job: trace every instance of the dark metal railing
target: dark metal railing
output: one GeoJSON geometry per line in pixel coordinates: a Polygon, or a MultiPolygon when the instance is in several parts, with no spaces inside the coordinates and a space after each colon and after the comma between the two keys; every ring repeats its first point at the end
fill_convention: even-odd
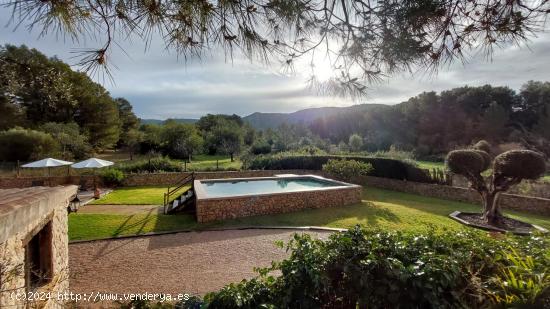
{"type": "Polygon", "coordinates": [[[164,193],[164,212],[166,215],[167,211],[167,207],[170,202],[172,196],[176,194],[177,192],[190,183],[191,183],[191,188],[193,187],[193,183],[195,179],[195,174],[193,171],[192,173],[188,175],[184,178],[172,186],[168,187],[166,193],[164,193]]]}

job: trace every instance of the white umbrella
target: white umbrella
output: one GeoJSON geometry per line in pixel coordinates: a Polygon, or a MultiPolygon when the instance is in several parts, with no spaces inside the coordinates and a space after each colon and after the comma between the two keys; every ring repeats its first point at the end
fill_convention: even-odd
{"type": "Polygon", "coordinates": [[[91,158],[86,160],[85,160],[71,165],[71,167],[79,169],[80,168],[100,168],[110,166],[114,164],[113,162],[95,158],[91,158]]]}
{"type": "Polygon", "coordinates": [[[55,167],[73,164],[73,162],[65,161],[51,158],[48,158],[25,164],[20,167],[29,168],[40,168],[51,167],[55,167]]]}
{"type": "Polygon", "coordinates": [[[66,161],[50,158],[46,158],[41,160],[28,163],[21,166],[21,167],[26,168],[48,168],[48,175],[50,175],[50,168],[52,167],[56,167],[68,165],[72,164],[73,162],[66,161]]]}
{"type": "Polygon", "coordinates": [[[71,167],[79,169],[82,168],[90,168],[94,169],[93,182],[94,187],[94,191],[98,191],[96,186],[95,171],[96,168],[101,168],[113,165],[115,163],[113,162],[95,158],[91,158],[71,165],[71,167]]]}

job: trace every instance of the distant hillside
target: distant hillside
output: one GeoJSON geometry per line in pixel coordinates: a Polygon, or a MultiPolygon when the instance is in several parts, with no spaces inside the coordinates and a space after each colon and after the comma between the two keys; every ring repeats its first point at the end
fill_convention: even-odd
{"type": "MultiPolygon", "coordinates": [[[[141,124],[162,124],[167,120],[152,119],[140,119],[141,124]]],[[[184,123],[195,123],[199,120],[197,119],[170,119],[177,122],[184,123]]]]}
{"type": "Polygon", "coordinates": [[[275,128],[284,123],[293,124],[301,124],[308,125],[317,119],[331,116],[342,113],[356,112],[363,113],[376,108],[387,108],[389,105],[379,104],[359,104],[347,107],[326,107],[306,109],[291,113],[264,113],[256,112],[243,118],[243,120],[249,123],[253,128],[260,129],[275,128]]]}

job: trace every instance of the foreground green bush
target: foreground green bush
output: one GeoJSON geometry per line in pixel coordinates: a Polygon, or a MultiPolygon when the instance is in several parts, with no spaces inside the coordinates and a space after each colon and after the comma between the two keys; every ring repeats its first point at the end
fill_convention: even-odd
{"type": "Polygon", "coordinates": [[[400,160],[384,158],[367,157],[357,156],[344,156],[314,155],[310,156],[304,155],[289,156],[281,155],[264,155],[262,156],[257,156],[248,162],[248,168],[254,170],[254,169],[277,170],[293,169],[314,170],[321,170],[323,165],[332,159],[342,159],[353,160],[364,163],[370,163],[373,169],[370,175],[377,177],[405,180],[430,183],[432,180],[427,171],[420,169],[409,163],[400,160]]]}
{"type": "Polygon", "coordinates": [[[365,163],[354,160],[338,159],[332,159],[322,166],[322,170],[339,178],[346,180],[350,180],[354,177],[359,176],[366,176],[370,174],[373,170],[371,163],[365,163]]]}
{"type": "Polygon", "coordinates": [[[356,227],[345,232],[332,234],[327,241],[315,240],[306,234],[294,236],[286,247],[290,257],[280,262],[274,262],[270,268],[258,269],[258,277],[227,286],[218,291],[205,295],[203,299],[193,297],[187,301],[170,306],[136,301],[123,308],[318,308],[546,308],[550,303],[550,238],[546,236],[519,237],[498,235],[494,237],[478,230],[451,234],[444,231],[434,231],[424,234],[409,234],[376,230],[366,230],[356,227]]]}
{"type": "Polygon", "coordinates": [[[494,239],[480,232],[465,232],[457,234],[434,233],[418,235],[363,230],[357,227],[346,232],[333,234],[328,241],[313,240],[309,235],[295,235],[287,247],[291,257],[266,269],[260,269],[258,278],[227,286],[217,292],[207,294],[199,307],[196,299],[188,304],[179,304],[187,308],[468,308],[491,307],[524,307],[541,308],[550,301],[550,242],[548,237],[506,237],[494,239]],[[272,275],[274,271],[282,273],[277,277],[272,275]]]}

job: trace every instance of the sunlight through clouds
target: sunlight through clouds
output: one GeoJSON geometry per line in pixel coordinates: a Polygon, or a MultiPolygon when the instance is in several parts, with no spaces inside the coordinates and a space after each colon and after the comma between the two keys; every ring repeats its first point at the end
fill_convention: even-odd
{"type": "MultiPolygon", "coordinates": [[[[153,40],[147,50],[141,41],[121,42],[121,48],[114,49],[111,58],[118,68],[113,71],[115,84],[104,83],[113,96],[120,96],[129,99],[139,117],[164,119],[169,117],[188,118],[197,118],[207,113],[234,113],[245,116],[254,112],[292,112],[303,108],[327,106],[347,106],[359,103],[373,103],[396,104],[424,91],[439,91],[466,85],[476,86],[490,83],[496,86],[507,85],[517,90],[527,80],[547,80],[550,69],[550,33],[531,40],[529,48],[512,46],[496,51],[491,62],[478,54],[465,65],[458,63],[442,69],[435,77],[420,73],[398,75],[370,86],[366,97],[359,101],[343,98],[318,95],[307,88],[307,81],[311,74],[310,59],[305,59],[296,65],[292,74],[285,72],[277,62],[269,66],[253,63],[246,59],[236,57],[230,62],[215,51],[202,59],[181,60],[176,54],[165,49],[160,39],[153,40]]],[[[55,56],[72,65],[76,62],[71,51],[87,46],[94,46],[93,39],[78,45],[68,40],[56,39],[54,35],[40,38],[37,32],[28,33],[23,26],[14,32],[12,27],[4,27],[5,21],[0,29],[0,44],[24,44],[38,49],[49,56],[55,56]]],[[[314,69],[320,81],[325,81],[333,74],[325,55],[318,54],[314,59],[314,69]]],[[[0,8],[0,20],[7,21],[11,11],[0,8]]]]}

